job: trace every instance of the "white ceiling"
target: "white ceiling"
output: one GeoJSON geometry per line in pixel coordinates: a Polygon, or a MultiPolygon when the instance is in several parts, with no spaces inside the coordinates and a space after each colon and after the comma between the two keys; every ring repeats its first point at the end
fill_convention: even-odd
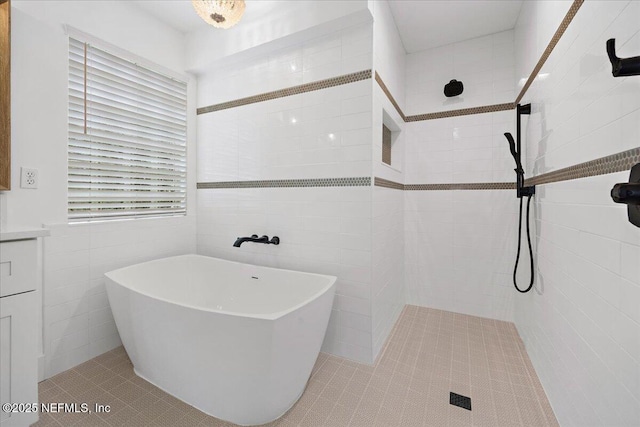
{"type": "Polygon", "coordinates": [[[406,51],[410,53],[469,39],[514,28],[518,16],[524,0],[451,0],[447,1],[437,0],[390,0],[389,3],[399,32],[406,51]]]}
{"type": "MultiPolygon", "coordinates": [[[[524,0],[388,0],[406,52],[411,53],[514,28],[514,27],[524,0]]],[[[156,18],[183,33],[193,32],[209,26],[195,13],[190,0],[133,0],[131,2],[156,18]]],[[[269,11],[286,3],[281,0],[247,0],[245,15],[238,25],[263,18],[269,11]]]]}

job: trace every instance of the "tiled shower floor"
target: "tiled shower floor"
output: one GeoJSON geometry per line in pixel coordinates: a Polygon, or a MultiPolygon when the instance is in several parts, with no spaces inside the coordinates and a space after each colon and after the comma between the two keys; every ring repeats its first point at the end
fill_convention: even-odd
{"type": "MultiPolygon", "coordinates": [[[[393,330],[383,353],[373,367],[321,353],[303,396],[287,414],[269,425],[286,426],[455,426],[558,426],[557,422],[514,326],[508,323],[415,306],[406,306],[393,330]],[[450,391],[471,397],[472,411],[449,405],[449,396],[450,391]]],[[[232,425],[209,416],[176,399],[136,376],[124,349],[120,347],[40,383],[39,394],[41,402],[81,402],[107,404],[113,409],[107,414],[43,414],[36,426],[186,426],[228,426],[232,425]]]]}

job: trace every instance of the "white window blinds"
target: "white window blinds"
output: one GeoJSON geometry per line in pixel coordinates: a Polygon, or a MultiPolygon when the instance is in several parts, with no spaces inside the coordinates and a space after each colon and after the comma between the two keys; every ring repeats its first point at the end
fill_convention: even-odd
{"type": "Polygon", "coordinates": [[[68,212],[70,221],[146,216],[173,215],[186,212],[186,83],[177,80],[113,55],[90,44],[69,38],[69,113],[68,170],[68,212]]]}

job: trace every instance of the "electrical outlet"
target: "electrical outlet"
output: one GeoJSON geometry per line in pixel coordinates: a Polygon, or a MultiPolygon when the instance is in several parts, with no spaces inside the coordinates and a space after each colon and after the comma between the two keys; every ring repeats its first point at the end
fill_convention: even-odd
{"type": "Polygon", "coordinates": [[[32,189],[38,189],[38,169],[33,169],[21,167],[21,188],[32,189]]]}

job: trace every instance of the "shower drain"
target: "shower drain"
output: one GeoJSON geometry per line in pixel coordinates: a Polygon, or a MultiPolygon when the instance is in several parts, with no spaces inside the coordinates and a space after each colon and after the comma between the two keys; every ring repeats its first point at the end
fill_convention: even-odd
{"type": "Polygon", "coordinates": [[[470,397],[465,396],[450,392],[450,404],[456,406],[466,409],[470,411],[471,409],[471,401],[470,397]]]}

